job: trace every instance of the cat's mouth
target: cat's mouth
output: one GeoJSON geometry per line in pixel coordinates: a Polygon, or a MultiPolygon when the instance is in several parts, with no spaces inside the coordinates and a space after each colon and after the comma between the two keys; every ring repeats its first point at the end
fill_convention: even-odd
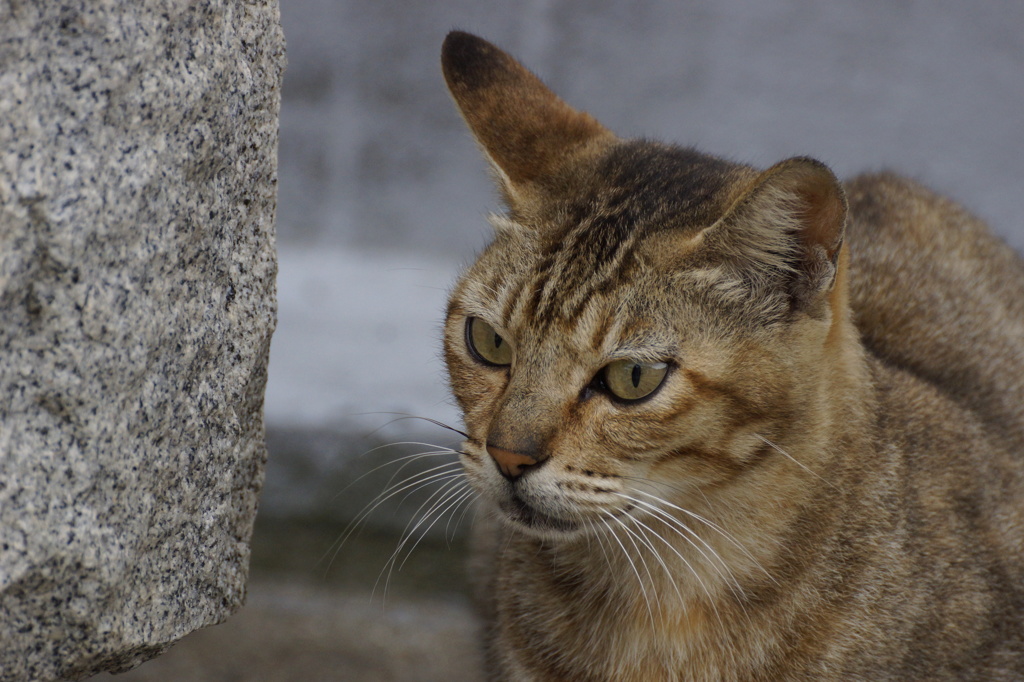
{"type": "Polygon", "coordinates": [[[511,520],[534,530],[541,531],[573,532],[579,528],[579,524],[572,521],[551,516],[541,512],[524,501],[514,493],[499,504],[501,508],[511,520]]]}
{"type": "MultiPolygon", "coordinates": [[[[571,533],[582,528],[583,522],[564,519],[545,514],[520,498],[517,494],[514,493],[499,505],[503,512],[514,522],[536,531],[571,533]]],[[[608,518],[615,519],[628,513],[634,508],[634,504],[629,504],[624,507],[613,512],[608,512],[608,518]]]]}

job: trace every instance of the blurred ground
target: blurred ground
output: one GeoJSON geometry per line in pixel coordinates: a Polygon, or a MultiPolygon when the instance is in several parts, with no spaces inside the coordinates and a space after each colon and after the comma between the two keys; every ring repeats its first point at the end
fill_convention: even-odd
{"type": "Polygon", "coordinates": [[[364,535],[347,542],[333,561],[329,558],[341,529],[333,525],[260,521],[254,536],[252,573],[246,606],[225,623],[192,633],[163,655],[125,674],[96,676],[98,682],[450,682],[482,679],[471,610],[463,588],[464,545],[430,538],[419,545],[403,569],[393,575],[386,596],[377,578],[398,540],[394,535],[364,535]]]}

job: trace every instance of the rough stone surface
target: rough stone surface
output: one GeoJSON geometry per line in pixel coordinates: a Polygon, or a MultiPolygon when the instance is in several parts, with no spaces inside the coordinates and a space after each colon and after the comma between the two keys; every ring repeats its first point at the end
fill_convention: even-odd
{"type": "Polygon", "coordinates": [[[270,338],[275,322],[274,225],[278,112],[284,48],[276,1],[68,0],[59,3],[0,0],[0,680],[78,679],[102,670],[125,670],[155,655],[194,629],[226,619],[244,600],[251,530],[265,462],[262,409],[270,338]]]}

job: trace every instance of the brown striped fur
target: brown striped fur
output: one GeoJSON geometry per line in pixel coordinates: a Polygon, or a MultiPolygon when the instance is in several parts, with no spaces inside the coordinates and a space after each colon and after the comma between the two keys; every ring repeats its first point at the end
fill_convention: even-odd
{"type": "Polygon", "coordinates": [[[445,332],[445,354],[453,390],[467,425],[464,468],[486,511],[478,525],[473,575],[487,624],[486,641],[492,678],[502,680],[843,680],[1023,679],[1024,671],[1024,264],[963,209],[906,179],[882,173],[840,184],[825,166],[809,159],[790,159],[763,172],[672,145],[617,138],[589,116],[567,106],[511,57],[477,37],[455,32],[446,40],[441,61],[452,96],[493,167],[509,212],[493,218],[495,238],[452,291],[445,332]],[[594,377],[618,358],[670,363],[665,382],[650,397],[631,404],[616,400],[594,377]],[[471,316],[485,321],[514,348],[509,367],[483,365],[467,348],[465,327],[471,316]],[[540,462],[508,481],[486,450],[540,462]]]}

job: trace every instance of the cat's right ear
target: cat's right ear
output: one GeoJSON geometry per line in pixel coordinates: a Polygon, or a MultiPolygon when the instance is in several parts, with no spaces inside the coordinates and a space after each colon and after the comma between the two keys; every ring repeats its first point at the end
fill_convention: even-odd
{"type": "Polygon", "coordinates": [[[812,158],[797,157],[779,163],[760,174],[722,218],[703,235],[706,249],[748,273],[760,272],[768,276],[761,278],[783,284],[797,307],[813,307],[832,287],[838,273],[840,251],[843,244],[847,214],[847,204],[842,186],[828,167],[812,158]]]}
{"type": "Polygon", "coordinates": [[[457,106],[495,172],[506,202],[512,208],[523,208],[542,194],[552,191],[570,165],[615,139],[614,135],[589,115],[567,105],[534,75],[509,55],[483,39],[461,31],[452,31],[446,38],[442,48],[441,63],[446,83],[457,106]]]}

